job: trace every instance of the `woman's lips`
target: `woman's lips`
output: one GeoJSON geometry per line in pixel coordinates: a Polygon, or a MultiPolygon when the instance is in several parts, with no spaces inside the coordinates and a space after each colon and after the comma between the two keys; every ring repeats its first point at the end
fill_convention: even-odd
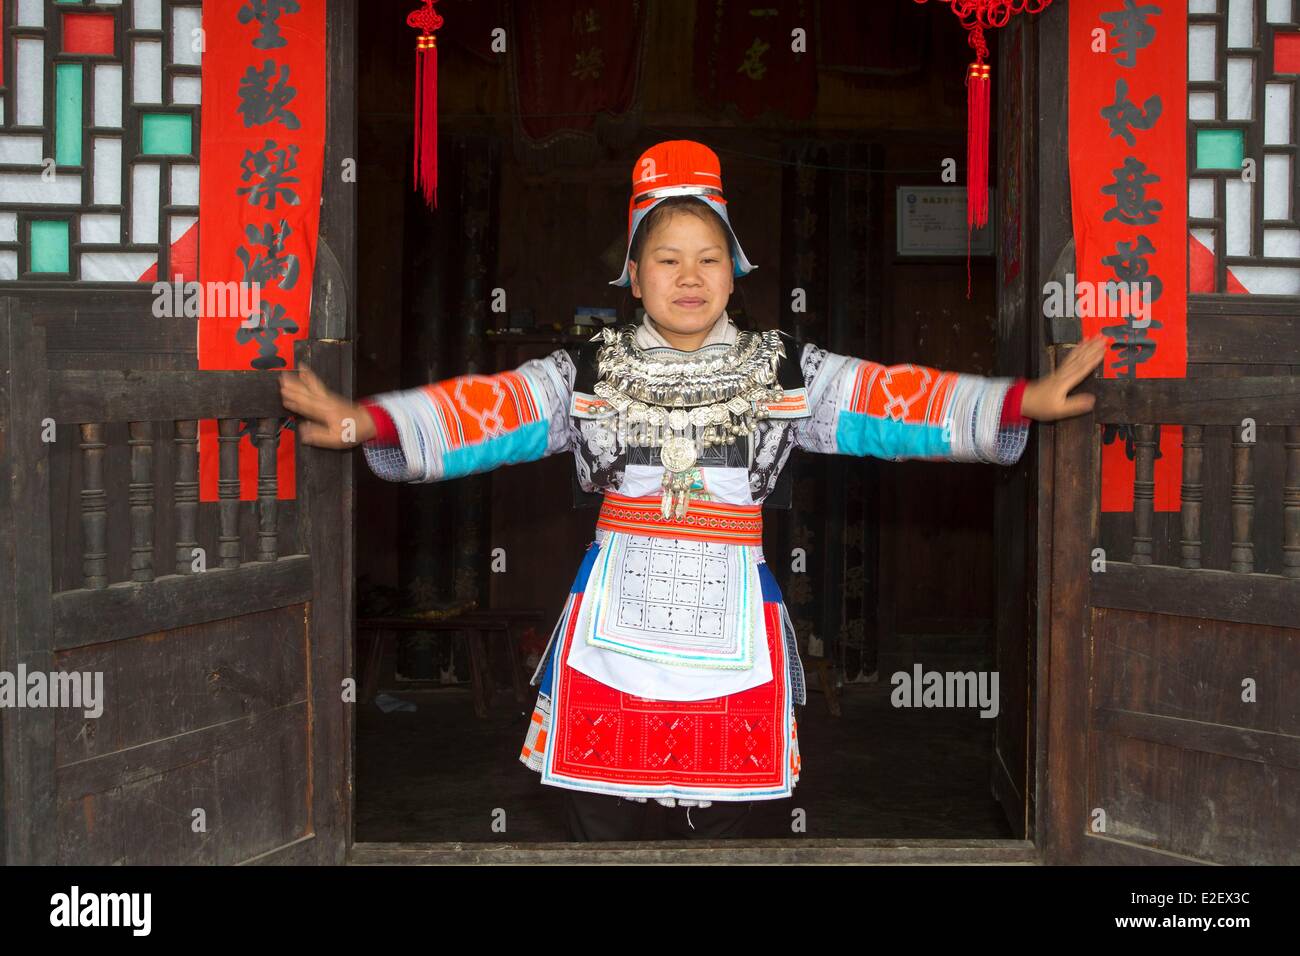
{"type": "Polygon", "coordinates": [[[704,304],[704,300],[699,298],[684,298],[676,300],[674,304],[684,308],[693,308],[704,304]]]}

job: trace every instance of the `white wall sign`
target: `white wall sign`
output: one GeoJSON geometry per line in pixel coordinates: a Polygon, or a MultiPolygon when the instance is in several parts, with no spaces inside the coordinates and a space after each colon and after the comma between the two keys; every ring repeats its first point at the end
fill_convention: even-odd
{"type": "MultiPolygon", "coordinates": [[[[897,254],[901,256],[965,256],[967,251],[966,186],[942,186],[938,187],[896,187],[897,254]]],[[[996,228],[996,190],[989,189],[989,223],[970,234],[970,251],[972,255],[984,256],[993,254],[992,238],[996,228]]]]}

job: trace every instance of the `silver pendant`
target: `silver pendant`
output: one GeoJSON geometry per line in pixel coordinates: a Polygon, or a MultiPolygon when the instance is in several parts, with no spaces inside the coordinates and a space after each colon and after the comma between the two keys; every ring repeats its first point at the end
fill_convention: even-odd
{"type": "Polygon", "coordinates": [[[692,439],[682,436],[671,436],[664,439],[660,452],[661,463],[671,472],[682,472],[692,467],[696,461],[696,453],[695,444],[692,439]]]}

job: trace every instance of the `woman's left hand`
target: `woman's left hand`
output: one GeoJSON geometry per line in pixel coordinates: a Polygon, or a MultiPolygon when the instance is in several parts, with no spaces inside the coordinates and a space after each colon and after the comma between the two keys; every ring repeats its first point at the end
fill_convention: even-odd
{"type": "Polygon", "coordinates": [[[1027,383],[1022,396],[1021,413],[1026,418],[1042,421],[1050,421],[1085,414],[1095,406],[1095,396],[1090,394],[1069,395],[1070,390],[1088,378],[1104,358],[1107,346],[1106,336],[1100,334],[1090,338],[1071,350],[1063,362],[1051,374],[1027,383]]]}

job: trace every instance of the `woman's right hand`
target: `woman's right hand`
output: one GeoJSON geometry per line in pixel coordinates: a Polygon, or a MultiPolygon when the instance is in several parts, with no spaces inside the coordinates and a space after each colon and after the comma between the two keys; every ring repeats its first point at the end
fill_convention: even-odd
{"type": "Polygon", "coordinates": [[[294,371],[280,372],[280,392],[283,406],[298,416],[297,439],[307,445],[335,449],[351,448],[374,437],[376,432],[372,417],[364,406],[356,404],[329,389],[306,365],[294,371]]]}

